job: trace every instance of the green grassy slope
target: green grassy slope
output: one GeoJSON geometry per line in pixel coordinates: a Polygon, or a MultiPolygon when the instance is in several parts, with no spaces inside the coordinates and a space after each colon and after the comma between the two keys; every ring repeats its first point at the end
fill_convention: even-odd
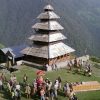
{"type": "MultiPolygon", "coordinates": [[[[84,76],[81,74],[76,74],[78,73],[74,74],[73,72],[75,71],[73,71],[69,73],[68,72],[66,69],[62,69],[57,71],[49,72],[47,72],[45,76],[44,77],[44,78],[48,78],[54,82],[55,79],[59,76],[61,76],[63,85],[65,82],[66,81],[70,82],[74,82],[89,81],[99,81],[100,83],[100,74],[99,75],[98,77],[97,74],[97,73],[100,73],[100,72],[100,69],[99,69],[95,67],[93,67],[93,75],[91,77],[85,76],[84,76]],[[98,69],[98,72],[97,71],[98,69]]],[[[36,71],[38,70],[28,66],[21,66],[21,69],[19,71],[12,73],[15,74],[17,77],[18,81],[22,82],[23,78],[23,75],[26,73],[28,76],[28,84],[29,82],[31,86],[33,80],[34,80],[35,77],[36,79],[36,71]]],[[[78,96],[79,100],[100,100],[100,91],[92,91],[90,92],[82,92],[75,94],[78,96]]],[[[68,100],[68,98],[63,96],[63,92],[62,91],[59,95],[59,100],[68,100]]],[[[1,96],[2,100],[7,100],[9,98],[9,94],[4,94],[6,93],[0,95],[3,95],[1,96]]],[[[23,97],[22,95],[22,100],[26,100],[25,96],[23,97]]],[[[9,79],[10,74],[5,73],[7,74],[6,75],[9,79]]],[[[31,98],[30,100],[32,100],[31,98]]]]}

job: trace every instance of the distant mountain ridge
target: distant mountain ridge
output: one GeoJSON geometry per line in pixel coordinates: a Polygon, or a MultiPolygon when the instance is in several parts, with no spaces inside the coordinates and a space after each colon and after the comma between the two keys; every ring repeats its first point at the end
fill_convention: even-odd
{"type": "MultiPolygon", "coordinates": [[[[79,55],[81,55],[85,53],[86,50],[87,52],[88,53],[100,57],[100,34],[100,0],[56,0],[52,0],[51,3],[51,5],[55,8],[55,12],[62,18],[58,21],[60,22],[63,27],[64,25],[65,30],[63,31],[64,35],[66,35],[68,39],[64,42],[66,43],[75,49],[76,49],[76,53],[79,55]]],[[[0,42],[5,45],[7,46],[11,46],[20,44],[25,42],[26,44],[27,40],[28,36],[35,33],[32,32],[31,26],[37,21],[36,17],[40,14],[39,13],[43,11],[43,7],[47,4],[46,0],[0,0],[0,42]]]]}

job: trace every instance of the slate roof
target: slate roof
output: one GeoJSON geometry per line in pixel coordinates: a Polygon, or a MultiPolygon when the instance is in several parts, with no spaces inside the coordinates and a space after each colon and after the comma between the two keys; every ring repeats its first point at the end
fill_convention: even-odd
{"type": "Polygon", "coordinates": [[[41,19],[56,19],[60,18],[58,15],[51,11],[47,11],[42,13],[36,18],[41,19]]]}
{"type": "Polygon", "coordinates": [[[64,29],[58,22],[55,20],[60,17],[54,13],[53,11],[54,10],[53,7],[51,5],[48,5],[44,7],[44,12],[40,14],[37,18],[39,18],[40,19],[40,21],[35,24],[35,25],[32,26],[33,29],[35,29],[35,31],[37,34],[35,34],[28,38],[33,41],[32,47],[28,47],[24,49],[21,51],[23,54],[26,54],[26,55],[36,56],[36,57],[47,58],[47,59],[52,59],[53,58],[61,56],[76,51],[72,48],[66,45],[63,42],[60,42],[59,40],[63,40],[63,39],[66,39],[66,37],[60,31],[64,29]],[[41,44],[40,42],[52,42],[52,43],[48,43],[48,45],[47,46],[45,44],[44,45],[42,44],[42,45],[40,45],[41,44]],[[34,44],[34,41],[41,41],[37,43],[37,42],[35,42],[35,44],[34,44]],[[54,32],[53,34],[52,32],[54,32]],[[43,19],[41,20],[41,19],[43,19]],[[55,41],[57,41],[55,42],[55,41]],[[39,43],[40,43],[40,44],[39,43]]]}
{"type": "Polygon", "coordinates": [[[48,46],[44,46],[34,45],[32,47],[28,47],[21,51],[23,54],[34,56],[38,57],[47,58],[48,59],[49,58],[53,58],[67,54],[76,51],[70,47],[66,45],[62,42],[58,43],[52,44],[48,46]]]}
{"type": "Polygon", "coordinates": [[[64,28],[56,21],[46,21],[48,22],[44,22],[36,23],[36,24],[32,26],[32,28],[37,29],[50,30],[63,30],[64,28]]]}
{"type": "Polygon", "coordinates": [[[1,49],[1,51],[5,54],[9,51],[13,56],[15,58],[22,57],[23,55],[20,51],[27,47],[27,45],[18,45],[20,46],[16,46],[5,48],[1,49]]]}
{"type": "Polygon", "coordinates": [[[29,36],[29,40],[35,41],[48,42],[52,42],[66,39],[66,38],[62,33],[58,32],[50,32],[52,33],[44,34],[38,34],[40,33],[36,34],[35,34],[30,37],[29,36]]]}

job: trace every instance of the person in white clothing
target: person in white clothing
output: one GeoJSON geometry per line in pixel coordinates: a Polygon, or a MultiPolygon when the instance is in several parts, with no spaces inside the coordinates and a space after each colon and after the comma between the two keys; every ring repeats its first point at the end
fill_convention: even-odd
{"type": "Polygon", "coordinates": [[[58,85],[56,84],[54,84],[54,95],[56,99],[58,95],[57,91],[58,89],[58,85]]]}
{"type": "Polygon", "coordinates": [[[19,82],[16,86],[16,90],[20,91],[20,87],[19,82]]]}
{"type": "Polygon", "coordinates": [[[3,83],[1,79],[0,81],[0,90],[4,89],[3,88],[3,83]]]}

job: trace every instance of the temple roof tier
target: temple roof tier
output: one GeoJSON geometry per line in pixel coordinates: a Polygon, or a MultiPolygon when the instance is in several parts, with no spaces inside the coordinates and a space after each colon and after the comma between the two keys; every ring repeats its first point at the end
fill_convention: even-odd
{"type": "Polygon", "coordinates": [[[28,47],[21,51],[23,54],[34,56],[43,58],[50,59],[64,55],[75,51],[75,50],[61,42],[47,46],[45,46],[33,45],[32,47],[28,47]]]}
{"type": "Polygon", "coordinates": [[[36,24],[31,27],[35,29],[50,30],[63,30],[64,28],[56,21],[48,21],[44,22],[36,23],[36,24]]]}
{"type": "Polygon", "coordinates": [[[58,15],[51,11],[47,11],[42,13],[36,18],[41,19],[56,19],[60,18],[58,15]]]}
{"type": "Polygon", "coordinates": [[[28,38],[30,39],[28,40],[35,41],[48,42],[52,42],[66,39],[66,38],[62,33],[58,32],[57,33],[53,33],[49,34],[51,33],[47,34],[35,34],[28,38]]]}

